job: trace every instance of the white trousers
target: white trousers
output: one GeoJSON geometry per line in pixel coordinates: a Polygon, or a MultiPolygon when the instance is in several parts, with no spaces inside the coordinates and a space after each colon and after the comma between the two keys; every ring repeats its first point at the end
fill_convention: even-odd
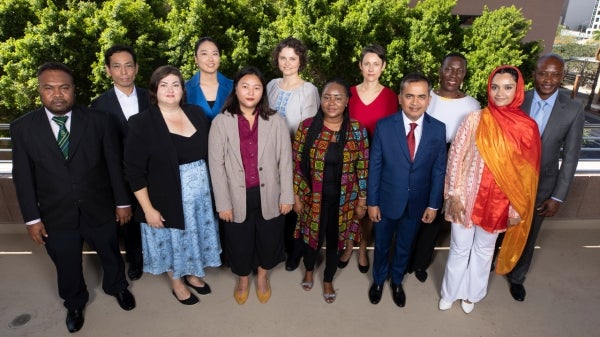
{"type": "Polygon", "coordinates": [[[478,302],[484,298],[486,294],[495,244],[498,234],[489,233],[478,226],[474,226],[467,228],[460,224],[451,223],[451,238],[449,254],[445,270],[441,291],[441,298],[448,302],[453,302],[460,299],[469,301],[474,303],[478,302]]]}

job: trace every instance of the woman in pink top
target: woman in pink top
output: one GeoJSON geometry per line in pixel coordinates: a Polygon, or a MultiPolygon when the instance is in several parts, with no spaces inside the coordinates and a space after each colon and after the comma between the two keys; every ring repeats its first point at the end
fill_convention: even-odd
{"type": "MultiPolygon", "coordinates": [[[[367,46],[362,50],[359,65],[363,79],[362,83],[355,86],[351,87],[351,95],[348,105],[350,118],[358,121],[367,129],[369,137],[372,137],[378,120],[394,113],[398,111],[398,99],[396,93],[391,89],[382,85],[379,81],[379,79],[386,65],[386,53],[382,46],[374,44],[367,46]]],[[[366,217],[361,221],[362,239],[360,242],[359,251],[358,268],[363,273],[367,273],[369,268],[369,261],[366,250],[367,243],[372,240],[372,222],[366,217]]],[[[339,259],[338,267],[343,268],[347,265],[351,256],[354,243],[352,240],[347,240],[345,250],[339,259]]]]}

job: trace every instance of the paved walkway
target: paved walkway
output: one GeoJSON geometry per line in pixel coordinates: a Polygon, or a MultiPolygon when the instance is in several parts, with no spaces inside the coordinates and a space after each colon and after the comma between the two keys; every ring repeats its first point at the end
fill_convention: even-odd
{"type": "MultiPolygon", "coordinates": [[[[447,254],[447,232],[430,269],[430,277],[423,285],[411,274],[403,281],[408,300],[406,308],[399,308],[394,305],[389,287],[385,288],[382,303],[371,305],[366,294],[371,281],[370,274],[360,274],[356,267],[356,253],[347,268],[338,272],[334,281],[338,297],[334,304],[326,304],[322,297],[322,267],[317,270],[318,279],[312,291],[306,292],[300,288],[303,267],[288,273],[281,265],[272,271],[271,278],[273,296],[267,304],[260,304],[253,291],[245,305],[237,305],[231,297],[236,278],[225,268],[210,269],[206,278],[213,290],[212,294],[201,297],[201,303],[190,307],[182,306],[171,296],[167,277],[146,274],[130,287],[137,300],[137,308],[129,312],[122,311],[114,299],[102,293],[100,268],[96,255],[86,255],[84,260],[86,279],[91,296],[86,311],[85,325],[77,336],[290,336],[430,336],[459,337],[532,336],[555,337],[600,335],[599,311],[600,307],[600,223],[596,220],[546,221],[538,242],[541,248],[537,250],[530,276],[526,282],[527,296],[525,302],[516,302],[511,298],[505,278],[492,274],[488,296],[468,315],[464,314],[457,302],[447,313],[437,310],[440,286],[447,254]]],[[[66,312],[58,298],[53,266],[44,249],[33,244],[22,231],[22,225],[4,225],[0,235],[0,270],[0,336],[69,336],[64,323],[66,312]],[[17,318],[21,315],[28,315],[32,318],[22,326],[17,318]]]]}

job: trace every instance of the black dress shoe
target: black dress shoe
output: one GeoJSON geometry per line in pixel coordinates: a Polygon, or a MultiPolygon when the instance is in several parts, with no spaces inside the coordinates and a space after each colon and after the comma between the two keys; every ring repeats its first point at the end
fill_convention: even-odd
{"type": "Polygon", "coordinates": [[[522,284],[518,284],[510,282],[510,292],[513,298],[517,301],[524,301],[526,294],[525,288],[522,284]]]}
{"type": "Polygon", "coordinates": [[[424,283],[427,279],[428,275],[426,271],[421,269],[416,269],[414,273],[415,273],[415,277],[422,283],[424,283]]]}
{"type": "Polygon", "coordinates": [[[205,284],[204,286],[200,287],[192,285],[187,279],[188,278],[184,277],[184,283],[195,290],[195,291],[201,295],[206,295],[211,293],[211,289],[208,283],[204,282],[205,284]]]}
{"type": "Polygon", "coordinates": [[[130,280],[133,281],[140,279],[143,273],[143,268],[139,265],[137,265],[131,264],[127,272],[127,274],[130,280]]]}
{"type": "Polygon", "coordinates": [[[120,307],[124,310],[128,311],[134,309],[136,305],[135,299],[133,295],[126,289],[125,289],[114,295],[120,307]]]}
{"type": "Polygon", "coordinates": [[[399,285],[391,284],[393,300],[396,305],[400,307],[404,307],[406,302],[406,298],[403,289],[402,285],[400,283],[399,285]]]}
{"type": "Polygon", "coordinates": [[[84,314],[83,309],[77,309],[73,310],[68,310],[68,313],[66,319],[66,325],[69,332],[72,333],[79,331],[82,327],[84,323],[84,314]]]}
{"type": "Polygon", "coordinates": [[[383,285],[378,285],[374,283],[370,286],[369,293],[368,292],[370,302],[373,304],[377,304],[380,302],[382,295],[383,289],[383,285]]]}
{"type": "Polygon", "coordinates": [[[194,294],[190,293],[190,297],[184,300],[180,300],[177,296],[173,289],[172,292],[172,293],[175,298],[182,304],[187,305],[193,305],[199,302],[199,300],[194,294]]]}

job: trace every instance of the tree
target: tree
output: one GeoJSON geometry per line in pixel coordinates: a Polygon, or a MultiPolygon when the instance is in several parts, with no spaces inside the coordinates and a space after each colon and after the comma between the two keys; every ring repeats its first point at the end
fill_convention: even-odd
{"type": "Polygon", "coordinates": [[[0,113],[3,122],[8,122],[23,113],[34,108],[39,103],[37,89],[36,71],[38,66],[47,61],[60,61],[71,67],[74,71],[75,80],[79,101],[89,101],[89,94],[90,82],[88,78],[90,64],[94,62],[95,54],[90,51],[95,49],[96,41],[94,34],[95,29],[90,18],[94,15],[96,8],[95,3],[70,0],[68,5],[64,9],[58,8],[49,0],[46,7],[36,12],[37,25],[28,25],[22,38],[17,39],[11,38],[3,42],[0,51],[0,60],[4,73],[0,80],[0,94],[2,98],[0,105],[0,113]]]}
{"type": "Polygon", "coordinates": [[[217,41],[221,50],[221,72],[230,77],[243,65],[256,65],[269,78],[280,76],[271,63],[271,51],[280,40],[289,36],[300,38],[308,47],[309,64],[301,76],[319,86],[331,77],[342,77],[352,85],[362,80],[357,64],[361,49],[368,44],[378,43],[387,49],[387,67],[380,80],[384,84],[397,90],[401,77],[409,71],[420,70],[435,81],[442,55],[454,51],[464,52],[468,60],[470,73],[465,82],[465,90],[485,103],[487,76],[496,65],[507,63],[520,66],[527,75],[540,48],[538,42],[520,43],[531,25],[514,6],[491,11],[486,8],[470,28],[460,28],[457,17],[451,13],[457,0],[420,0],[411,8],[408,0],[169,0],[121,0],[91,1],[61,0],[0,0],[0,98],[0,122],[8,122],[38,105],[35,74],[38,65],[50,60],[64,62],[74,70],[79,104],[85,104],[109,87],[111,81],[104,73],[103,52],[116,43],[130,45],[136,50],[140,68],[136,82],[145,87],[153,70],[160,65],[169,64],[179,67],[186,79],[196,71],[193,56],[195,43],[199,37],[210,36],[217,41]]]}
{"type": "Polygon", "coordinates": [[[166,40],[169,36],[165,30],[162,17],[155,17],[155,13],[162,12],[153,10],[151,6],[142,0],[111,0],[103,2],[102,7],[93,14],[92,25],[96,28],[94,35],[97,42],[92,50],[94,54],[94,60],[89,66],[88,72],[91,84],[89,97],[92,98],[104,92],[111,84],[111,79],[105,74],[104,65],[104,52],[114,44],[121,44],[131,46],[136,53],[139,70],[136,79],[136,84],[146,87],[150,76],[154,69],[166,63],[166,57],[163,51],[159,46],[160,41],[166,40]]]}
{"type": "MultiPolygon", "coordinates": [[[[473,21],[473,25],[467,29],[463,42],[463,48],[467,59],[470,76],[465,83],[465,88],[468,93],[478,99],[484,107],[487,103],[487,85],[489,75],[494,68],[503,64],[508,64],[519,67],[528,59],[534,60],[541,49],[539,42],[525,45],[520,42],[528,31],[531,25],[531,21],[524,18],[520,10],[514,6],[501,8],[491,11],[485,6],[482,15],[473,21]]],[[[525,73],[530,73],[529,69],[525,73]]]]}
{"type": "Polygon", "coordinates": [[[440,65],[440,61],[445,55],[451,51],[457,51],[463,38],[458,16],[451,13],[452,9],[456,4],[456,0],[424,0],[417,3],[414,8],[408,21],[410,29],[407,53],[407,61],[411,66],[412,70],[421,71],[427,76],[432,79],[437,78],[438,72],[440,65]]]}
{"type": "Polygon", "coordinates": [[[30,23],[36,23],[36,17],[35,12],[43,7],[41,1],[19,0],[0,0],[0,41],[4,41],[10,38],[18,38],[23,36],[26,26],[30,23]]]}
{"type": "Polygon", "coordinates": [[[165,25],[169,37],[161,46],[167,57],[169,63],[180,67],[185,78],[191,77],[197,70],[194,60],[194,44],[201,37],[210,36],[217,42],[221,51],[221,64],[220,71],[231,77],[243,65],[255,65],[262,69],[265,67],[265,62],[256,51],[256,46],[259,39],[259,30],[270,22],[275,15],[274,5],[272,1],[266,0],[228,0],[224,1],[214,0],[199,1],[189,0],[173,0],[169,2],[170,8],[165,25]]]}
{"type": "MultiPolygon", "coordinates": [[[[328,79],[334,77],[342,77],[350,83],[356,83],[361,79],[357,64],[361,49],[366,45],[376,43],[386,47],[399,35],[403,35],[407,31],[405,18],[409,0],[397,1],[376,0],[368,1],[353,1],[339,0],[335,1],[317,0],[286,0],[278,2],[280,10],[276,19],[269,25],[262,28],[258,48],[258,52],[268,58],[273,48],[280,40],[289,36],[293,36],[303,41],[308,47],[309,64],[303,75],[318,87],[328,79]]],[[[384,83],[396,77],[389,74],[398,71],[398,67],[389,67],[390,62],[388,59],[388,69],[385,73],[388,77],[382,79],[384,83]]],[[[392,52],[388,49],[388,57],[396,61],[403,58],[396,55],[401,51],[397,49],[392,52]]],[[[273,70],[273,77],[278,74],[273,70]]]]}

